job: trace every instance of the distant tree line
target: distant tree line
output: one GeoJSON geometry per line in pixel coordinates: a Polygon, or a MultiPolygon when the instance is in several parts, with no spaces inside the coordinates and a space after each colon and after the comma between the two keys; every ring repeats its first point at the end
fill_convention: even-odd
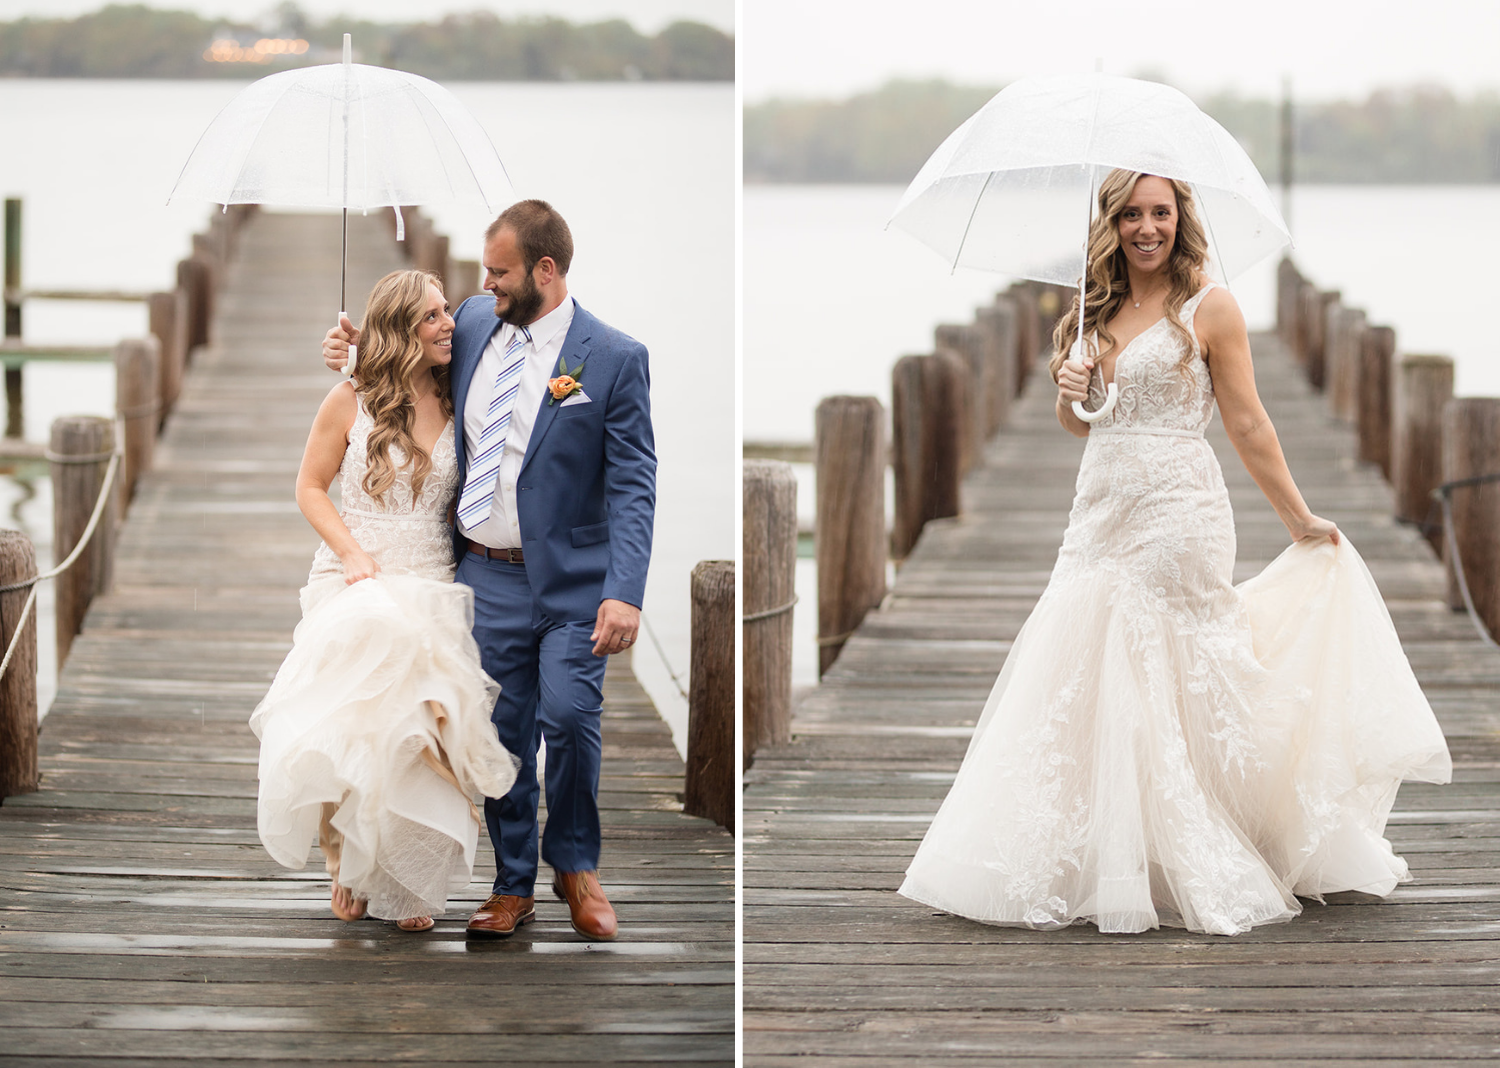
{"type": "Polygon", "coordinates": [[[453,15],[431,23],[389,24],[333,19],[315,23],[293,4],[283,3],[273,17],[276,27],[135,5],[113,5],[73,19],[24,18],[0,24],[0,77],[145,78],[257,77],[276,70],[328,61],[328,53],[340,51],[344,32],[352,33],[359,62],[398,68],[440,80],[535,81],[568,80],[732,80],[734,76],[734,38],[706,24],[675,22],[654,36],[644,36],[622,19],[582,25],[552,18],[503,20],[489,12],[453,15]],[[212,42],[230,35],[248,44],[265,37],[298,37],[312,46],[304,56],[277,55],[268,63],[212,62],[204,57],[212,42]]]}
{"type": "MultiPolygon", "coordinates": [[[[743,123],[744,178],[750,182],[908,182],[941,140],[996,93],[999,87],[958,86],[942,81],[897,81],[841,101],[775,100],[745,108],[743,123]]],[[[1465,100],[1440,87],[1377,91],[1364,100],[1294,105],[1294,179],[1310,183],[1500,183],[1500,95],[1484,94],[1465,100]]],[[[1240,141],[1269,182],[1280,174],[1279,102],[1220,92],[1198,103],[1240,141]]]]}

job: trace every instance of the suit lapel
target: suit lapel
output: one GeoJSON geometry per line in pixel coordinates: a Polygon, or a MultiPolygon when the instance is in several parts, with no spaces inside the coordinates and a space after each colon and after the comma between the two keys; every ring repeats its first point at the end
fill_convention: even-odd
{"type": "MultiPolygon", "coordinates": [[[[557,362],[566,364],[570,369],[585,361],[589,352],[594,318],[574,302],[574,315],[557,362]]],[[[540,445],[562,404],[558,402],[549,405],[550,393],[544,390],[537,416],[534,422],[521,467],[522,473],[538,451],[540,445]]],[[[548,374],[548,379],[556,377],[557,366],[555,362],[548,374]]],[[[587,391],[587,369],[579,381],[587,391]]]]}

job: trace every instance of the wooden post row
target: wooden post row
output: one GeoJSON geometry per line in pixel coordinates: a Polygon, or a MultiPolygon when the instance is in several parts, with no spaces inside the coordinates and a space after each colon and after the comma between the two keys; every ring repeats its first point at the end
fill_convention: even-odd
{"type": "Polygon", "coordinates": [[[1360,368],[1358,398],[1358,416],[1359,460],[1379,466],[1386,480],[1393,483],[1392,447],[1393,425],[1393,364],[1396,335],[1391,327],[1373,326],[1365,330],[1360,353],[1360,368]]]}
{"type": "Polygon", "coordinates": [[[1435,355],[1408,355],[1400,360],[1396,392],[1393,474],[1398,519],[1424,525],[1424,531],[1435,548],[1440,549],[1442,537],[1437,524],[1427,525],[1432,513],[1432,491],[1442,480],[1442,422],[1445,405],[1453,398],[1454,364],[1449,357],[1435,355]]]}
{"type": "MultiPolygon", "coordinates": [[[[32,792],[39,787],[37,748],[38,716],[37,679],[37,613],[34,605],[24,625],[16,651],[0,683],[0,798],[32,792]]],[[[26,533],[0,528],[0,586],[33,579],[38,573],[34,547],[26,533]]],[[[9,648],[30,590],[23,588],[0,593],[0,657],[9,648]]]]}
{"type": "Polygon", "coordinates": [[[159,352],[158,380],[160,407],[158,429],[164,424],[180,395],[186,363],[188,330],[188,297],[185,290],[180,287],[170,292],[152,294],[149,303],[149,331],[158,340],[159,352]]]}
{"type": "Polygon", "coordinates": [[[912,550],[927,520],[959,514],[960,459],[961,441],[959,436],[961,404],[958,394],[962,369],[952,355],[902,356],[893,369],[892,410],[895,511],[891,540],[891,555],[899,561],[912,550]]]}
{"type": "Polygon", "coordinates": [[[997,298],[995,304],[976,310],[976,326],[982,338],[982,348],[986,360],[991,366],[987,377],[988,389],[986,400],[986,435],[991,436],[1008,422],[1016,377],[1015,365],[1017,338],[1015,303],[1007,298],[997,298]]]}
{"type": "MultiPolygon", "coordinates": [[[[1451,489],[1450,495],[1454,535],[1459,554],[1456,562],[1444,538],[1442,554],[1448,571],[1450,606],[1463,608],[1456,569],[1460,561],[1476,611],[1492,636],[1500,636],[1500,483],[1489,482],[1451,489]]],[[[1444,407],[1442,439],[1442,481],[1449,482],[1500,472],[1500,398],[1480,397],[1449,400],[1444,407]]]]}
{"type": "Polygon", "coordinates": [[[160,345],[155,335],[142,339],[128,339],[117,343],[114,352],[116,375],[116,410],[124,425],[125,449],[120,500],[129,503],[139,475],[151,469],[155,438],[159,427],[161,402],[158,380],[160,345]]]}
{"type": "Polygon", "coordinates": [[[971,325],[942,324],[936,327],[934,351],[949,354],[957,359],[961,368],[959,394],[961,475],[979,465],[988,436],[988,414],[986,398],[989,389],[987,365],[983,358],[977,331],[971,325]]]}
{"type": "Polygon", "coordinates": [[[178,288],[185,292],[187,299],[186,360],[190,361],[193,349],[208,342],[212,304],[212,277],[208,262],[197,257],[191,257],[179,262],[177,276],[178,288]]]}
{"type": "Polygon", "coordinates": [[[797,530],[796,481],[791,466],[785,462],[753,459],[743,461],[742,478],[743,593],[742,672],[743,759],[747,768],[760,745],[784,743],[790,739],[793,630],[797,530]]]}
{"type": "MultiPolygon", "coordinates": [[[[22,281],[22,201],[18,198],[7,198],[4,203],[4,245],[3,310],[4,314],[3,337],[20,340],[22,334],[22,304],[19,297],[22,281]]],[[[20,439],[24,433],[24,416],[21,366],[6,367],[4,375],[7,398],[5,437],[20,439]]]]}
{"type": "MultiPolygon", "coordinates": [[[[885,413],[879,401],[872,397],[835,396],[823,399],[816,411],[816,473],[817,495],[815,526],[818,586],[819,677],[834,663],[847,639],[868,612],[884,599],[887,550],[885,507],[885,476],[886,460],[885,413]]],[[[957,366],[957,356],[936,357],[957,366]]]]}
{"type": "Polygon", "coordinates": [[[702,561],[694,567],[691,577],[691,651],[689,693],[689,725],[684,795],[684,813],[713,820],[733,833],[735,829],[735,785],[739,776],[734,766],[735,600],[733,561],[702,561]]]}
{"type": "MultiPolygon", "coordinates": [[[[97,500],[114,444],[114,429],[111,420],[94,416],[61,416],[52,423],[50,445],[54,511],[53,553],[57,562],[65,559],[79,542],[97,500]]],[[[55,579],[57,663],[61,668],[93,597],[110,587],[116,515],[112,503],[106,508],[89,546],[72,566],[55,579]]]]}

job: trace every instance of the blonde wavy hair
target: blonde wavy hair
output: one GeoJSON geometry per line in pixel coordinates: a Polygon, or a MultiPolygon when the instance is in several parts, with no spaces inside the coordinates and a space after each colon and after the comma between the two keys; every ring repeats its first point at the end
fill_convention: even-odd
{"type": "MultiPolygon", "coordinates": [[[[1113,346],[1115,339],[1105,325],[1119,312],[1130,293],[1126,256],[1119,239],[1119,220],[1144,172],[1114,169],[1102,180],[1098,192],[1098,211],[1090,227],[1087,260],[1086,307],[1084,326],[1085,352],[1095,359],[1101,350],[1113,346]]],[[[1199,290],[1208,259],[1208,239],[1197,214],[1190,186],[1175,179],[1166,179],[1174,191],[1178,212],[1175,240],[1166,267],[1170,283],[1165,302],[1165,319],[1184,342],[1185,353],[1181,366],[1186,371],[1194,357],[1195,341],[1180,317],[1181,307],[1199,290]]],[[[1078,297],[1076,291],[1068,311],[1059,319],[1053,335],[1054,352],[1048,366],[1054,381],[1078,334],[1078,297]]]]}
{"type": "MultiPolygon", "coordinates": [[[[368,300],[365,318],[361,331],[355,389],[375,424],[367,442],[368,469],[362,484],[367,493],[384,507],[386,492],[394,485],[398,466],[391,458],[391,447],[396,446],[412,465],[413,494],[419,494],[432,465],[430,454],[415,441],[413,430],[417,393],[415,388],[423,348],[416,331],[427,310],[429,284],[442,290],[441,280],[435,273],[419,270],[403,270],[389,273],[376,284],[368,300]]],[[[453,416],[448,366],[430,368],[445,415],[453,416]]]]}

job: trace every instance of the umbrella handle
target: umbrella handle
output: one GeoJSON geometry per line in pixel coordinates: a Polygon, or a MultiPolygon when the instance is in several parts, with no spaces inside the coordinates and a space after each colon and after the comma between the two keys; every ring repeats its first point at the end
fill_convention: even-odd
{"type": "MultiPolygon", "coordinates": [[[[351,377],[355,369],[357,354],[357,346],[351,343],[348,348],[348,359],[343,368],[342,373],[346,378],[351,377]]],[[[348,314],[342,310],[339,314],[339,319],[340,323],[348,314]]]]}
{"type": "Polygon", "coordinates": [[[1116,403],[1118,395],[1118,388],[1117,383],[1112,382],[1108,384],[1106,397],[1100,408],[1095,411],[1090,411],[1084,408],[1082,402],[1076,401],[1072,403],[1072,410],[1076,417],[1085,422],[1091,424],[1102,419],[1112,411],[1116,403]]]}

